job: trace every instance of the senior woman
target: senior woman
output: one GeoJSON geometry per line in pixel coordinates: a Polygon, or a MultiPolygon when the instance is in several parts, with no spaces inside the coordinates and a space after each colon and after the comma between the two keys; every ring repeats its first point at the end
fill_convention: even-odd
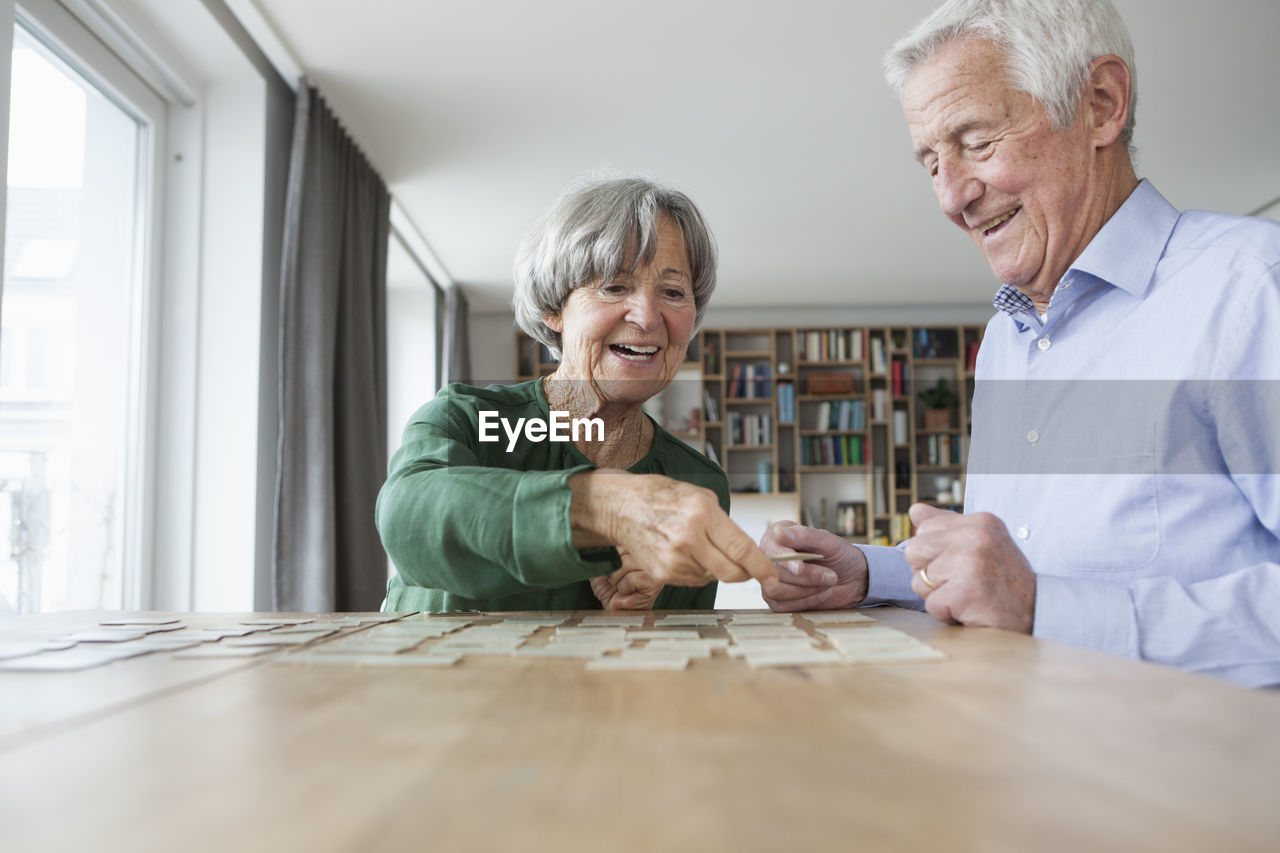
{"type": "Polygon", "coordinates": [[[559,357],[558,369],[549,377],[509,386],[449,386],[411,418],[377,503],[377,526],[398,573],[389,581],[385,610],[526,610],[711,608],[717,580],[738,581],[754,577],[770,588],[777,579],[772,563],[728,516],[728,480],[719,466],[668,433],[642,411],[643,404],[673,381],[715,285],[716,248],[697,208],[684,194],[635,178],[589,183],[567,193],[537,222],[517,252],[513,304],[518,325],[559,357]],[[554,423],[553,412],[564,413],[562,423],[597,418],[601,424],[573,432],[569,441],[552,441],[548,430],[516,426],[554,423]]]}

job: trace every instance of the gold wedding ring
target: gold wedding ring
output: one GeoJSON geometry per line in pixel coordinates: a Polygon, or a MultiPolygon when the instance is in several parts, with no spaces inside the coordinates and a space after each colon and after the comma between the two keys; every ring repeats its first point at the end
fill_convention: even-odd
{"type": "Polygon", "coordinates": [[[937,585],[928,577],[924,567],[917,570],[924,583],[932,589],[937,589],[937,585]]]}

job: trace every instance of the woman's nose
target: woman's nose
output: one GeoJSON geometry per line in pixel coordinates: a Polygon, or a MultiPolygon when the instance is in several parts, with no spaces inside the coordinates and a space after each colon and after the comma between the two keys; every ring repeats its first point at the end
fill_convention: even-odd
{"type": "Polygon", "coordinates": [[[661,321],[655,292],[649,288],[638,288],[630,297],[627,315],[627,320],[643,329],[651,329],[661,321]]]}

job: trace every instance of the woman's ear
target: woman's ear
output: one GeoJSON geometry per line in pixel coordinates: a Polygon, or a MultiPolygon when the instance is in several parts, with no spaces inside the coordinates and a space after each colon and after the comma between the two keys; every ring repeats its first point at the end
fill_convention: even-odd
{"type": "Polygon", "coordinates": [[[563,321],[560,314],[548,314],[541,318],[544,325],[556,333],[563,333],[563,321]]]}

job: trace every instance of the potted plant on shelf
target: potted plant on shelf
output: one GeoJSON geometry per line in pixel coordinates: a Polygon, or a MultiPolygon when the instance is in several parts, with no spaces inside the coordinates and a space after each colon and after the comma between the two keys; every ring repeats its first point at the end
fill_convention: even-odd
{"type": "Polygon", "coordinates": [[[924,430],[945,430],[953,427],[952,411],[958,407],[959,400],[957,395],[951,388],[946,378],[939,378],[935,385],[920,392],[919,396],[925,407],[924,416],[924,430]]]}

